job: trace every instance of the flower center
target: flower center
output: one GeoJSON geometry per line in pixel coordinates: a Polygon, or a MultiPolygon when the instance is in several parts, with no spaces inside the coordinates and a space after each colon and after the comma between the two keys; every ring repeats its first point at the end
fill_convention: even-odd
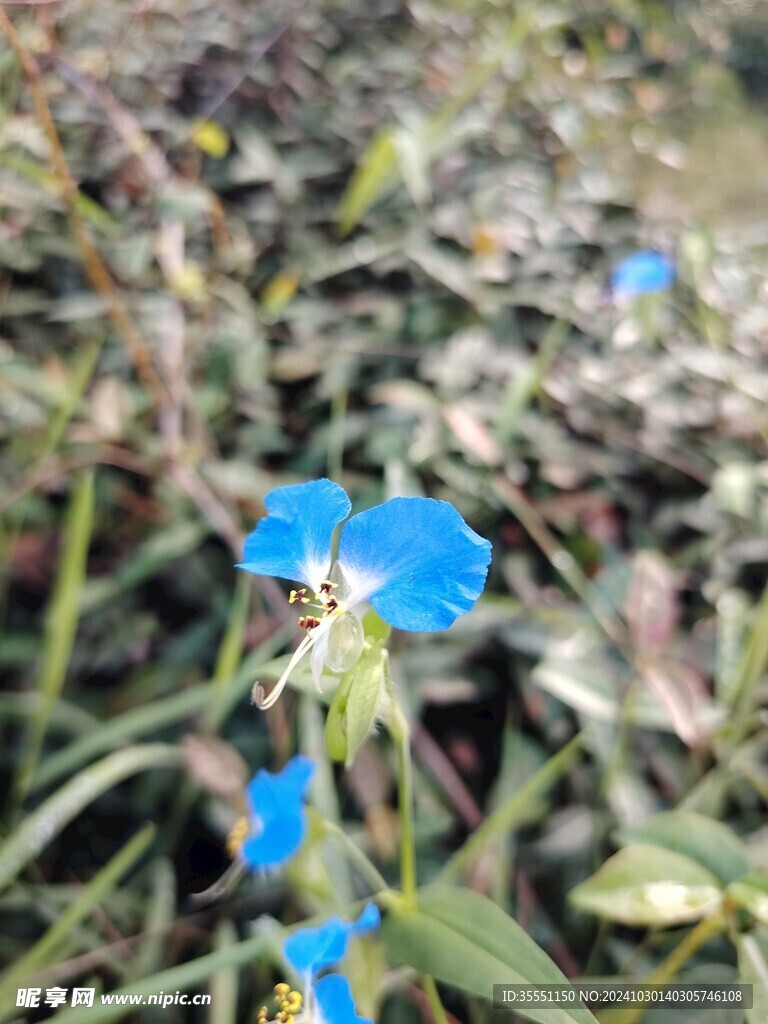
{"type": "Polygon", "coordinates": [[[338,588],[338,583],[328,580],[323,580],[320,584],[313,602],[307,595],[307,587],[296,590],[291,590],[289,596],[289,604],[299,603],[303,605],[307,605],[318,614],[301,615],[298,620],[299,627],[309,631],[316,628],[323,619],[331,615],[341,615],[344,611],[346,606],[333,595],[332,591],[338,588]]]}

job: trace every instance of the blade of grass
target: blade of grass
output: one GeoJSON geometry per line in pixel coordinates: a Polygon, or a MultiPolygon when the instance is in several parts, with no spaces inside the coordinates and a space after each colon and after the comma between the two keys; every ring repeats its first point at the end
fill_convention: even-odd
{"type": "Polygon", "coordinates": [[[579,598],[592,615],[594,619],[619,652],[631,663],[632,654],[627,631],[620,617],[586,576],[571,554],[565,550],[550,531],[543,517],[522,491],[503,476],[497,476],[491,480],[492,492],[515,516],[532,539],[547,557],[554,568],[579,598]]]}
{"type": "MultiPolygon", "coordinates": [[[[424,165],[446,146],[459,144],[460,136],[449,132],[451,124],[462,109],[472,101],[486,84],[501,68],[505,60],[522,45],[535,23],[532,8],[525,7],[513,18],[509,27],[497,42],[490,56],[470,63],[462,77],[454,94],[425,123],[422,135],[424,165]]],[[[343,235],[352,230],[376,201],[393,190],[402,180],[398,160],[397,132],[388,126],[374,137],[368,145],[341,198],[337,212],[339,231],[343,235]]]]}
{"type": "Polygon", "coordinates": [[[753,715],[757,701],[758,686],[768,663],[768,585],[764,590],[756,610],[742,656],[736,667],[733,679],[724,686],[725,692],[732,694],[733,713],[723,728],[723,742],[715,745],[716,764],[696,783],[679,806],[689,810],[696,810],[714,817],[720,816],[730,783],[737,777],[732,768],[732,764],[743,741],[753,727],[753,715]]]}
{"type": "Polygon", "coordinates": [[[172,862],[164,858],[156,858],[151,865],[150,878],[151,890],[144,920],[144,936],[130,969],[129,978],[144,978],[160,967],[168,933],[175,919],[178,897],[175,872],[172,862]]]}
{"type": "Polygon", "coordinates": [[[35,773],[44,738],[54,706],[63,687],[78,624],[80,599],[86,572],[86,563],[93,518],[94,475],[91,470],[81,476],[75,487],[69,505],[63,551],[55,586],[45,619],[43,661],[38,689],[43,699],[39,713],[32,719],[15,781],[15,794],[17,805],[21,805],[35,773]]]}
{"type": "Polygon", "coordinates": [[[577,735],[541,767],[514,795],[507,800],[483,822],[444,867],[437,877],[441,883],[457,879],[493,836],[506,834],[526,820],[531,809],[537,806],[540,800],[563,776],[574,759],[583,751],[582,735],[577,735]]]}
{"type": "MultiPolygon", "coordinates": [[[[237,1019],[238,973],[234,964],[223,965],[212,975],[210,985],[211,1002],[207,1017],[211,1024],[234,1024],[237,1019]]],[[[217,927],[214,936],[214,946],[216,950],[225,952],[237,945],[237,934],[233,921],[224,918],[217,927]]]]}
{"type": "MultiPolygon", "coordinates": [[[[144,997],[177,991],[186,992],[221,970],[230,969],[249,963],[266,954],[270,947],[269,938],[258,934],[236,945],[226,947],[181,965],[156,974],[144,980],[118,989],[109,995],[116,997],[131,995],[144,997]]],[[[57,1024],[97,1024],[101,1022],[115,1020],[136,1013],[136,1005],[100,1004],[96,1001],[92,1007],[76,1007],[57,1012],[57,1024]]]]}
{"type": "Polygon", "coordinates": [[[251,579],[244,573],[239,573],[236,580],[236,587],[226,629],[219,649],[213,676],[209,686],[209,702],[206,712],[204,724],[206,731],[216,732],[221,723],[223,706],[222,698],[237,671],[243,655],[245,632],[249,614],[251,589],[251,579]]]}
{"type": "Polygon", "coordinates": [[[127,748],[112,754],[81,772],[56,792],[22,821],[0,849],[0,888],[10,884],[30,861],[40,854],[50,841],[89,804],[99,796],[131,775],[164,767],[175,768],[183,766],[182,751],[176,747],[164,744],[147,744],[127,748]]]}
{"type": "MultiPolygon", "coordinates": [[[[207,682],[148,704],[132,709],[88,732],[65,748],[47,757],[38,772],[29,792],[35,792],[64,775],[70,774],[92,757],[162,728],[176,724],[210,707],[212,683],[207,682]]],[[[254,679],[272,659],[276,650],[286,641],[286,630],[275,633],[247,658],[234,676],[229,677],[217,700],[217,727],[226,719],[237,702],[251,688],[254,679]]]]}
{"type": "Polygon", "coordinates": [[[155,826],[150,824],[141,829],[106,865],[83,889],[80,895],[67,907],[56,921],[25,955],[0,979],[0,1006],[9,1005],[19,983],[24,978],[47,965],[76,925],[80,923],[94,906],[99,905],[148,849],[155,835],[155,826]]]}
{"type": "Polygon", "coordinates": [[[522,373],[511,375],[503,396],[497,420],[496,437],[500,444],[508,444],[514,435],[517,428],[518,420],[540,388],[541,383],[569,335],[571,324],[562,319],[555,319],[545,332],[535,356],[524,369],[522,373]]]}

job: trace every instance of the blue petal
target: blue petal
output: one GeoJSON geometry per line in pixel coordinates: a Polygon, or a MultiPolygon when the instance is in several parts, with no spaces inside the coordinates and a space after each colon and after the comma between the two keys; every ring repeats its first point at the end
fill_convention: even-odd
{"type": "Polygon", "coordinates": [[[237,567],[256,574],[279,577],[304,583],[316,588],[331,568],[331,541],[333,529],[348,516],[351,506],[348,497],[340,486],[326,479],[322,479],[303,484],[281,487],[270,492],[264,500],[268,515],[259,522],[255,530],[246,538],[243,560],[237,567]]]}
{"type": "Polygon", "coordinates": [[[362,934],[366,932],[374,930],[379,927],[381,920],[380,912],[377,906],[372,903],[368,903],[364,908],[357,920],[351,924],[350,929],[351,934],[362,934]]]}
{"type": "Polygon", "coordinates": [[[261,768],[247,788],[247,793],[259,831],[245,840],[241,851],[243,859],[252,869],[277,867],[295,853],[302,841],[306,830],[306,820],[302,805],[305,793],[314,771],[314,763],[304,755],[295,755],[280,772],[273,774],[261,768]]]}
{"type": "Polygon", "coordinates": [[[613,270],[610,281],[612,291],[617,297],[630,298],[640,295],[665,291],[671,287],[675,279],[675,264],[667,257],[653,250],[639,250],[620,262],[613,270]]]}
{"type": "Polygon", "coordinates": [[[335,963],[345,954],[349,927],[339,917],[333,917],[318,928],[298,930],[286,939],[284,945],[284,955],[296,972],[303,975],[316,973],[320,968],[335,963]]]}
{"type": "Polygon", "coordinates": [[[301,844],[306,830],[306,818],[303,810],[300,809],[294,813],[272,817],[264,826],[262,831],[257,835],[247,838],[243,844],[241,853],[243,858],[251,869],[266,869],[277,868],[295,853],[301,844]]]}
{"type": "Polygon", "coordinates": [[[317,928],[298,930],[286,939],[284,945],[284,953],[288,961],[298,973],[313,975],[323,968],[339,961],[345,954],[349,934],[360,934],[377,928],[380,922],[380,912],[374,904],[367,904],[357,921],[350,923],[344,922],[338,917],[331,918],[321,926],[317,928]]]}
{"type": "Polygon", "coordinates": [[[470,610],[483,590],[491,555],[491,545],[470,529],[453,506],[443,501],[417,497],[396,498],[351,518],[343,528],[339,547],[339,563],[354,592],[368,600],[383,619],[398,629],[434,631],[448,628],[456,618],[470,610]]]}
{"type": "Polygon", "coordinates": [[[301,806],[314,771],[314,765],[311,759],[302,755],[295,755],[279,773],[273,774],[261,768],[246,789],[254,813],[263,824],[275,817],[283,816],[289,808],[298,812],[301,806]]]}
{"type": "Polygon", "coordinates": [[[347,979],[343,975],[331,974],[319,980],[316,984],[314,991],[320,1018],[320,1024],[374,1024],[368,1019],[357,1015],[347,979]]]}

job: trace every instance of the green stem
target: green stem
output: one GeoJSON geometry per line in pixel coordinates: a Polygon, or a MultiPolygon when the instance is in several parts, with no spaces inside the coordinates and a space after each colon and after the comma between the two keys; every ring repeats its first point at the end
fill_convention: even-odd
{"type": "MultiPolygon", "coordinates": [[[[723,913],[718,913],[701,921],[694,927],[668,956],[645,980],[645,984],[661,985],[666,984],[676,977],[695,953],[712,938],[726,930],[728,921],[723,913]]],[[[610,1024],[639,1024],[646,1012],[646,1006],[623,1011],[619,1010],[610,1016],[610,1024]]]]}
{"type": "Polygon", "coordinates": [[[366,878],[369,882],[375,894],[388,890],[389,886],[386,881],[375,866],[366,855],[352,840],[343,829],[333,822],[323,819],[323,827],[327,834],[338,839],[343,846],[350,860],[366,878]]]}
{"type": "Polygon", "coordinates": [[[391,693],[391,715],[388,727],[397,751],[398,765],[398,790],[400,825],[400,846],[401,882],[406,906],[415,907],[417,886],[414,832],[413,827],[413,787],[410,745],[410,732],[407,719],[391,693]]]}
{"type": "Polygon", "coordinates": [[[432,1015],[435,1024],[448,1024],[448,1020],[438,992],[437,986],[434,979],[431,975],[422,975],[422,988],[428,1001],[432,1015]]]}

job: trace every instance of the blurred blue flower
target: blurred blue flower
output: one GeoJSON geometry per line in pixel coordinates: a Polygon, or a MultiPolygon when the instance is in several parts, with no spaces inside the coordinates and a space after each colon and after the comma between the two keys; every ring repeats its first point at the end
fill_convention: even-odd
{"type": "Polygon", "coordinates": [[[615,300],[628,300],[640,295],[656,293],[668,290],[673,285],[676,275],[674,263],[670,258],[654,250],[647,249],[638,251],[625,258],[613,269],[610,279],[611,292],[615,300]]]}
{"type": "Polygon", "coordinates": [[[331,918],[320,927],[296,931],[285,940],[284,951],[287,960],[299,974],[313,976],[322,968],[338,962],[345,954],[349,935],[360,934],[376,929],[380,923],[380,914],[376,905],[368,903],[355,922],[347,923],[336,917],[331,918]]]}
{"type": "Polygon", "coordinates": [[[316,981],[315,977],[320,970],[339,961],[345,954],[349,937],[355,934],[363,934],[378,928],[380,921],[380,914],[375,904],[367,904],[356,921],[347,923],[335,916],[318,928],[302,929],[289,936],[285,941],[284,950],[286,958],[296,972],[304,978],[305,988],[305,1010],[311,1024],[372,1024],[368,1019],[357,1016],[347,979],[341,974],[330,974],[316,981]]]}
{"type": "Polygon", "coordinates": [[[298,621],[308,632],[267,700],[260,693],[259,706],[266,708],[274,704],[294,667],[311,648],[313,676],[317,685],[333,631],[359,637],[358,656],[362,647],[362,630],[352,609],[368,601],[382,618],[397,629],[435,631],[447,629],[457,617],[469,611],[483,590],[491,555],[491,545],[470,529],[453,506],[443,501],[418,497],[398,497],[350,518],[342,529],[337,560],[333,562],[331,545],[333,530],[348,517],[352,505],[342,487],[326,479],[276,489],[265,497],[268,514],[246,540],[243,561],[238,567],[256,574],[277,576],[304,584],[300,590],[291,592],[291,601],[311,605],[310,590],[315,596],[314,614],[304,616],[298,621]]]}
{"type": "Polygon", "coordinates": [[[374,1024],[370,1019],[357,1015],[350,989],[349,983],[344,975],[336,974],[330,974],[318,981],[314,988],[315,1003],[317,1012],[314,1021],[318,1024],[374,1024]]]}
{"type": "Polygon", "coordinates": [[[239,848],[240,857],[250,869],[268,869],[278,867],[294,854],[302,842],[306,829],[306,817],[303,805],[305,795],[314,771],[314,762],[302,755],[295,755],[277,775],[261,768],[249,784],[246,791],[251,813],[247,825],[250,831],[239,848]]]}

